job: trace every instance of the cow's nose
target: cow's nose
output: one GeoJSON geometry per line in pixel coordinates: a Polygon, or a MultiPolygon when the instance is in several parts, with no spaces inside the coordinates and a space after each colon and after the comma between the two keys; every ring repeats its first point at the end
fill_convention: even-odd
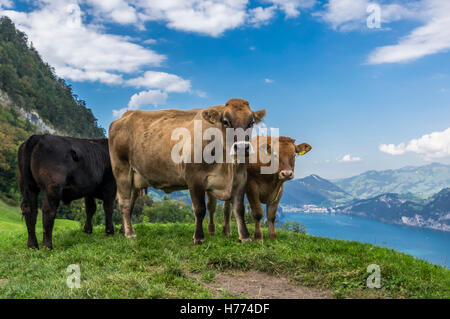
{"type": "Polygon", "coordinates": [[[289,180],[287,179],[292,179],[294,176],[294,174],[292,170],[282,170],[280,173],[280,178],[282,179],[289,180]]]}

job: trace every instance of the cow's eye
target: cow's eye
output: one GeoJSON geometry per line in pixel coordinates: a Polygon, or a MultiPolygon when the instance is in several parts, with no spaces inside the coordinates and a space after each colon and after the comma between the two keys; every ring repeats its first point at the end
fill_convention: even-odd
{"type": "Polygon", "coordinates": [[[224,119],[223,121],[223,125],[227,127],[231,127],[231,123],[230,122],[228,119],[224,119]]]}
{"type": "Polygon", "coordinates": [[[249,123],[248,128],[249,128],[253,127],[255,123],[255,121],[253,120],[249,123]]]}

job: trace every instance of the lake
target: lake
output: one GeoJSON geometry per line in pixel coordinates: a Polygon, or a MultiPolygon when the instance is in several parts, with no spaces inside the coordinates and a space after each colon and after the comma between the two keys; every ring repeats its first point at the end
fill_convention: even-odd
{"type": "Polygon", "coordinates": [[[328,214],[287,213],[283,213],[279,223],[287,221],[296,221],[306,226],[306,232],[311,235],[338,239],[356,241],[391,248],[414,256],[432,263],[450,267],[450,232],[446,232],[420,228],[397,225],[392,225],[356,216],[328,214]]]}

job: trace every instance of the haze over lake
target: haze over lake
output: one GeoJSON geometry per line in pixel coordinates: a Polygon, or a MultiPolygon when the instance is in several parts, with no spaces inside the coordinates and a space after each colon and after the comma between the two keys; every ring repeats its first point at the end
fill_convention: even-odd
{"type": "Polygon", "coordinates": [[[296,221],[306,226],[307,233],[312,235],[345,240],[355,241],[374,244],[379,246],[391,248],[414,256],[432,263],[450,267],[450,232],[446,232],[414,227],[387,224],[369,219],[353,216],[331,214],[283,213],[280,219],[280,223],[287,221],[296,221]]]}

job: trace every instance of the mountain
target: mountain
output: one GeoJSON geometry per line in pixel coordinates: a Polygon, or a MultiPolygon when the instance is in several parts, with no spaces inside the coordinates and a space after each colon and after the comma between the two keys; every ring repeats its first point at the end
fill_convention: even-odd
{"type": "Polygon", "coordinates": [[[71,86],[62,79],[56,76],[52,67],[43,61],[36,50],[28,42],[27,36],[16,28],[10,19],[6,17],[0,17],[0,24],[0,163],[0,197],[4,200],[13,203],[17,203],[19,199],[16,180],[17,164],[17,150],[19,145],[32,134],[39,132],[46,132],[77,137],[105,137],[104,128],[99,127],[97,120],[90,109],[86,107],[86,103],[73,94],[71,86]]]}
{"type": "Polygon", "coordinates": [[[57,131],[69,135],[79,137],[104,137],[105,133],[103,129],[99,127],[96,119],[84,101],[79,99],[72,91],[71,87],[62,79],[56,76],[52,67],[43,61],[38,52],[29,44],[26,34],[16,29],[9,17],[0,17],[0,90],[2,91],[3,101],[10,100],[12,105],[21,113],[27,113],[30,118],[38,116],[57,131]]]}
{"type": "Polygon", "coordinates": [[[450,186],[450,165],[446,165],[438,163],[433,163],[424,166],[414,167],[410,166],[399,169],[393,170],[376,171],[372,170],[353,177],[335,180],[335,184],[356,198],[370,198],[381,194],[390,193],[396,193],[400,194],[407,193],[413,193],[425,197],[438,192],[442,189],[450,186]]]}
{"type": "Polygon", "coordinates": [[[331,206],[342,205],[353,200],[353,197],[348,193],[333,183],[317,175],[311,175],[301,179],[296,179],[285,183],[283,196],[281,202],[284,205],[294,206],[299,207],[305,205],[313,205],[329,207],[331,206]]]}
{"type": "Polygon", "coordinates": [[[350,205],[339,207],[335,209],[330,209],[331,212],[336,213],[355,215],[376,220],[387,223],[409,225],[446,231],[450,231],[450,188],[446,188],[426,200],[422,200],[416,201],[405,199],[400,195],[391,193],[379,195],[373,198],[360,200],[356,201],[350,205]]]}

